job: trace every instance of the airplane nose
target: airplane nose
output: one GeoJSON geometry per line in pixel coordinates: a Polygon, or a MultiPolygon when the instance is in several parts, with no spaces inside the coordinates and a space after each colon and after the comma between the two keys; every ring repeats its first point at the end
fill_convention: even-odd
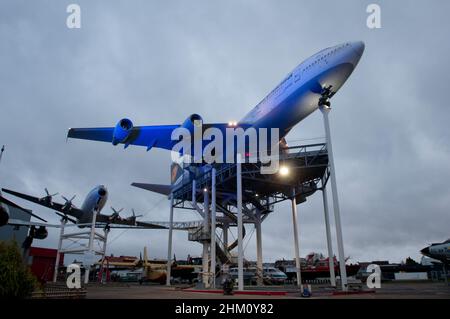
{"type": "Polygon", "coordinates": [[[105,196],[107,192],[106,187],[105,187],[102,185],[98,190],[98,194],[101,196],[105,196]]]}
{"type": "Polygon", "coordinates": [[[352,45],[351,45],[354,51],[357,55],[357,56],[361,57],[365,49],[365,43],[362,41],[356,41],[358,42],[353,42],[352,45]]]}
{"type": "Polygon", "coordinates": [[[420,252],[424,255],[428,256],[430,252],[429,247],[424,247],[426,248],[423,248],[420,252]]]}

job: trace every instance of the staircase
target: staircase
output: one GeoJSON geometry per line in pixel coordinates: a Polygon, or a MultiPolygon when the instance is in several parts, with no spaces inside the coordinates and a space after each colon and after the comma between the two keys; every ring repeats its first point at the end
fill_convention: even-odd
{"type": "MultiPolygon", "coordinates": [[[[189,230],[188,235],[188,241],[194,241],[202,243],[204,242],[211,243],[211,235],[209,231],[203,229],[203,225],[196,228],[189,230]]],[[[235,257],[231,255],[229,251],[225,251],[223,248],[223,243],[219,236],[216,233],[216,255],[222,264],[227,264],[235,262],[235,257]]]]}

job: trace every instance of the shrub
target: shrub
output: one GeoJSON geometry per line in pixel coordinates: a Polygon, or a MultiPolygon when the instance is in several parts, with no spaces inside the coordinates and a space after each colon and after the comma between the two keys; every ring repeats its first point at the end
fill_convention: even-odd
{"type": "Polygon", "coordinates": [[[0,298],[25,298],[31,295],[32,292],[37,284],[35,277],[32,274],[28,266],[23,263],[20,251],[15,241],[0,241],[0,298]]]}

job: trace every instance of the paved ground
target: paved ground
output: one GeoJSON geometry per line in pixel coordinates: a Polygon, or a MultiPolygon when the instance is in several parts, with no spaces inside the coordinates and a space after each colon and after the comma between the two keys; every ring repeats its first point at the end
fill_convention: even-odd
{"type": "Polygon", "coordinates": [[[115,286],[111,287],[105,286],[98,286],[88,287],[87,292],[87,298],[97,299],[98,298],[107,299],[111,298],[128,299],[215,299],[219,298],[234,299],[247,299],[276,298],[281,296],[264,296],[242,295],[224,296],[223,294],[211,293],[203,293],[182,291],[184,289],[155,285],[143,285],[143,286],[131,284],[128,286],[115,286]]]}
{"type": "Polygon", "coordinates": [[[377,299],[381,298],[388,299],[450,299],[450,286],[448,286],[444,283],[426,282],[412,282],[398,283],[388,282],[381,284],[381,288],[376,290],[376,292],[372,294],[341,296],[333,296],[332,298],[338,299],[341,298],[358,298],[377,299]]]}
{"type": "MultiPolygon", "coordinates": [[[[115,285],[89,286],[87,289],[87,298],[98,299],[98,298],[107,299],[113,298],[126,299],[215,299],[219,298],[234,299],[257,299],[274,298],[278,299],[295,298],[300,298],[299,294],[290,289],[288,295],[284,296],[242,295],[226,296],[221,294],[211,293],[207,293],[189,292],[180,288],[174,288],[157,285],[145,285],[141,286],[137,284],[120,285],[114,284],[115,285]]],[[[328,291],[312,286],[313,298],[331,298],[335,299],[358,298],[374,299],[383,298],[395,299],[426,298],[441,298],[450,299],[450,287],[443,283],[425,282],[419,282],[415,283],[382,283],[382,287],[374,293],[357,294],[349,295],[331,295],[328,291]]],[[[274,290],[280,290],[281,286],[274,290]]]]}

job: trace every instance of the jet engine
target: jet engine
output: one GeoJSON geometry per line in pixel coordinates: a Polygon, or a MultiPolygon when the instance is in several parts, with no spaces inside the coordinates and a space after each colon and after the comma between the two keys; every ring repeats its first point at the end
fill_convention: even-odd
{"type": "Polygon", "coordinates": [[[123,143],[128,139],[133,128],[133,124],[131,120],[124,118],[119,121],[115,127],[113,132],[112,143],[114,145],[116,145],[120,143],[123,143]]]}
{"type": "Polygon", "coordinates": [[[181,126],[182,127],[188,129],[192,134],[194,130],[194,125],[195,121],[203,121],[202,117],[200,115],[193,113],[195,114],[192,114],[185,120],[181,126]]]}
{"type": "Polygon", "coordinates": [[[34,238],[41,240],[46,239],[48,235],[48,232],[45,226],[40,226],[39,228],[34,231],[34,238]]]}

